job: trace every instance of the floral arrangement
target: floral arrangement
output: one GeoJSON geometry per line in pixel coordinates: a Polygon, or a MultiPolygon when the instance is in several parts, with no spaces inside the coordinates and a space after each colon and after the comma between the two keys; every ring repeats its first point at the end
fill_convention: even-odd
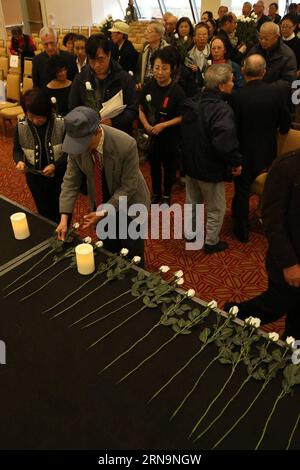
{"type": "Polygon", "coordinates": [[[242,15],[237,18],[237,23],[236,34],[238,38],[238,42],[246,45],[249,50],[253,45],[257,43],[258,39],[258,33],[256,27],[257,20],[257,16],[254,12],[251,15],[246,17],[242,15]]]}
{"type": "Polygon", "coordinates": [[[109,29],[111,29],[113,25],[114,21],[112,16],[110,13],[101,23],[100,21],[99,27],[100,33],[104,34],[105,36],[110,37],[110,34],[109,29]]]}

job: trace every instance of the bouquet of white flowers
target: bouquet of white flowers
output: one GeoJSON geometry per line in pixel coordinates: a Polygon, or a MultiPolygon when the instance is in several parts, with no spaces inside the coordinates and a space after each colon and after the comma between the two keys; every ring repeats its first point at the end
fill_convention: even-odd
{"type": "Polygon", "coordinates": [[[104,34],[105,36],[110,37],[110,34],[109,29],[111,29],[113,25],[114,21],[112,15],[108,15],[107,18],[100,23],[99,26],[100,33],[104,34]]]}
{"type": "Polygon", "coordinates": [[[258,40],[258,33],[256,27],[257,20],[257,16],[254,12],[251,15],[246,17],[242,15],[238,17],[237,22],[237,27],[236,32],[238,39],[239,43],[242,43],[246,45],[248,51],[258,40]]]}

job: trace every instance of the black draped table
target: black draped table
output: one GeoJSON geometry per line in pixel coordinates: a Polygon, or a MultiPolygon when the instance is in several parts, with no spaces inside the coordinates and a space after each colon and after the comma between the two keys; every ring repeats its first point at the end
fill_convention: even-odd
{"type": "MultiPolygon", "coordinates": [[[[154,392],[199,349],[199,327],[188,336],[180,335],[166,347],[127,379],[117,385],[119,379],[151,352],[172,336],[170,327],[159,326],[141,343],[102,374],[97,374],[104,366],[148,331],[161,318],[158,309],[147,308],[92,348],[88,349],[89,345],[138,310],[143,304],[140,300],[124,305],[134,299],[130,294],[117,298],[131,287],[133,278],[139,270],[131,270],[124,280],[113,281],[61,315],[52,319],[58,308],[50,312],[43,312],[88,279],[72,268],[62,272],[68,265],[69,260],[63,260],[34,281],[8,297],[1,295],[0,338],[6,345],[6,364],[0,365],[0,449],[154,449],[158,450],[209,449],[237,418],[260,389],[261,382],[250,381],[216,425],[196,443],[188,437],[194,425],[229,376],[229,367],[217,361],[207,372],[182,409],[171,422],[170,416],[178,404],[193,385],[201,370],[215,357],[217,349],[212,344],[198,357],[156,398],[148,403],[154,392]],[[119,311],[90,327],[82,330],[83,323],[69,326],[91,310],[108,302],[113,298],[114,302],[101,309],[101,317],[119,307],[119,311]],[[55,280],[29,299],[19,303],[22,297],[60,273],[55,280]]],[[[277,378],[268,387],[246,417],[220,445],[218,449],[253,449],[259,438],[264,423],[281,388],[281,377],[277,378]]],[[[53,226],[30,214],[31,239],[19,245],[13,239],[8,228],[0,233],[0,244],[6,243],[11,259],[19,256],[23,244],[25,261],[7,270],[0,278],[0,288],[4,287],[45,255],[46,249],[38,251],[30,258],[26,254],[31,247],[46,240],[53,226]]],[[[295,387],[295,394],[281,401],[272,419],[261,448],[266,449],[284,449],[300,409],[300,390],[295,387]]],[[[245,367],[238,366],[235,376],[203,422],[204,427],[218,414],[245,378],[245,367]]],[[[102,274],[75,294],[61,308],[80,299],[107,278],[102,274]]],[[[22,277],[23,282],[48,266],[51,260],[49,255],[29,275],[22,277]]],[[[16,208],[1,201],[5,208],[1,215],[2,223],[7,225],[5,220],[16,208]]],[[[296,429],[291,448],[299,448],[300,429],[296,429]]],[[[97,256],[96,263],[108,260],[104,251],[97,256]]],[[[196,300],[192,305],[203,309],[204,302],[196,300]]],[[[92,320],[100,316],[100,312],[93,315],[92,320]]]]}
{"type": "Polygon", "coordinates": [[[55,224],[40,216],[32,213],[23,207],[11,201],[3,196],[0,196],[0,239],[1,243],[0,254],[0,275],[12,266],[24,261],[25,259],[29,258],[37,252],[45,248],[48,239],[52,234],[55,224]],[[27,216],[27,219],[31,236],[24,240],[17,240],[14,238],[10,218],[10,216],[17,212],[25,212],[27,216]]]}

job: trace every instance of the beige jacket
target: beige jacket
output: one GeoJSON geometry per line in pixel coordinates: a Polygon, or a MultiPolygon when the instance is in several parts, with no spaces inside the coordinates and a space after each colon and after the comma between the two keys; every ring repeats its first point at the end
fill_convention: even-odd
{"type": "MultiPolygon", "coordinates": [[[[129,207],[132,204],[139,203],[149,207],[150,203],[149,191],[142,174],[139,169],[139,161],[136,143],[134,139],[127,134],[117,129],[103,125],[104,133],[103,158],[103,162],[108,189],[111,196],[107,203],[111,204],[118,210],[120,196],[127,196],[127,203],[129,207]]],[[[69,155],[67,168],[61,188],[60,201],[60,212],[69,214],[73,213],[75,202],[81,186],[82,174],[86,175],[88,194],[90,201],[91,210],[94,210],[95,204],[93,161],[90,152],[86,152],[78,155],[69,155]]]]}

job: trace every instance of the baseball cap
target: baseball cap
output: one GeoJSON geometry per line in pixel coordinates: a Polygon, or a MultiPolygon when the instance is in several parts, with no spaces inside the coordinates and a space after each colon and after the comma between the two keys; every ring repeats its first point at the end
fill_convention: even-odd
{"type": "Polygon", "coordinates": [[[64,118],[66,133],[62,148],[63,152],[71,154],[79,154],[85,152],[88,148],[93,136],[100,124],[100,118],[99,113],[89,107],[79,106],[68,113],[64,118]]]}
{"type": "Polygon", "coordinates": [[[115,21],[112,27],[107,31],[112,32],[117,32],[128,35],[129,33],[129,27],[126,22],[120,21],[115,21]]]}

